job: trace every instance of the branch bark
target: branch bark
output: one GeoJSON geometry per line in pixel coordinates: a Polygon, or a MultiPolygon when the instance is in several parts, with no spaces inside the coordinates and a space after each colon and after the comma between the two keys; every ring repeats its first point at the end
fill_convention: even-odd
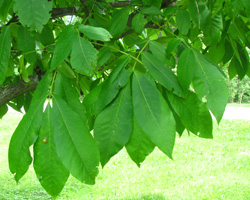
{"type": "Polygon", "coordinates": [[[0,106],[4,105],[5,104],[11,100],[17,98],[17,97],[29,92],[35,90],[37,86],[39,81],[38,82],[37,76],[31,76],[30,79],[31,81],[27,84],[23,81],[21,81],[15,84],[8,86],[4,88],[0,88],[0,106]]]}

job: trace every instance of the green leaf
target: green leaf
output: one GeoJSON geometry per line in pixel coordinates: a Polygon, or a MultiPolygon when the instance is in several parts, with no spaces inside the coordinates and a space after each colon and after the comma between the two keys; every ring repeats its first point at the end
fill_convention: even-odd
{"type": "Polygon", "coordinates": [[[32,99],[28,112],[26,113],[17,127],[11,138],[8,155],[9,161],[9,167],[12,174],[15,174],[15,180],[18,182],[27,171],[32,161],[31,155],[30,154],[29,147],[36,141],[38,133],[42,120],[42,115],[44,103],[47,97],[52,77],[51,78],[51,74],[47,73],[43,78],[37,87],[32,99]]]}
{"type": "Polygon", "coordinates": [[[51,0],[50,2],[46,0],[28,0],[22,1],[18,0],[14,0],[14,6],[13,8],[16,13],[17,11],[17,14],[19,18],[19,20],[23,26],[27,26],[34,30],[36,30],[39,32],[41,32],[43,28],[43,25],[47,24],[47,23],[51,16],[50,12],[52,9],[53,3],[51,0]]]}
{"type": "Polygon", "coordinates": [[[204,24],[203,30],[205,41],[205,43],[208,45],[212,45],[218,43],[220,41],[223,28],[223,23],[222,16],[221,14],[217,14],[216,16],[212,18],[209,16],[206,22],[206,24],[204,24]]]}
{"type": "Polygon", "coordinates": [[[167,50],[166,50],[168,55],[170,55],[176,48],[180,43],[182,41],[178,38],[173,38],[173,39],[169,41],[167,48],[167,50]]]}
{"type": "Polygon", "coordinates": [[[99,154],[98,147],[95,141],[91,135],[86,125],[82,121],[80,115],[73,111],[65,101],[56,95],[53,95],[53,108],[51,111],[52,117],[51,117],[54,129],[54,136],[57,152],[62,162],[72,175],[79,180],[88,184],[95,184],[95,178],[98,174],[99,158],[99,154]]]}
{"type": "Polygon", "coordinates": [[[134,116],[133,117],[133,131],[130,138],[129,142],[126,145],[126,149],[131,159],[136,163],[139,168],[141,164],[150,153],[154,150],[155,146],[147,136],[141,128],[136,120],[134,116]]]}
{"type": "Polygon", "coordinates": [[[130,9],[129,7],[126,7],[119,10],[115,10],[112,17],[111,22],[111,23],[109,31],[114,38],[118,38],[123,32],[126,27],[129,15],[130,9]]]}
{"type": "Polygon", "coordinates": [[[78,36],[78,40],[75,41],[72,49],[70,61],[72,65],[72,68],[78,73],[89,76],[92,76],[94,72],[94,68],[96,64],[97,60],[97,56],[98,52],[91,43],[87,40],[78,36]]]}
{"type": "Polygon", "coordinates": [[[150,6],[154,6],[158,8],[160,8],[163,1],[164,0],[144,0],[142,1],[146,4],[144,5],[150,6]]]}
{"type": "Polygon", "coordinates": [[[8,15],[13,3],[13,0],[1,0],[2,4],[0,6],[0,19],[4,22],[5,22],[9,19],[8,18],[7,19],[8,15]]]}
{"type": "Polygon", "coordinates": [[[147,52],[143,52],[142,55],[142,61],[145,66],[149,71],[150,74],[161,84],[170,91],[174,90],[174,93],[181,96],[182,94],[182,89],[181,89],[179,84],[177,78],[170,68],[165,64],[164,64],[154,56],[151,54],[147,52]]]}
{"type": "Polygon", "coordinates": [[[55,51],[51,62],[51,71],[56,69],[64,60],[69,54],[72,49],[74,41],[77,39],[77,34],[74,28],[74,26],[70,25],[64,28],[59,36],[58,40],[56,43],[55,51]]]}
{"type": "Polygon", "coordinates": [[[2,119],[2,118],[8,111],[8,107],[5,103],[4,105],[0,106],[0,119],[2,119]]]}
{"type": "Polygon", "coordinates": [[[109,60],[111,56],[111,52],[109,48],[110,47],[104,47],[99,51],[97,63],[98,64],[98,68],[103,67],[104,64],[109,60]]]}
{"type": "Polygon", "coordinates": [[[197,135],[200,137],[207,138],[212,138],[212,119],[208,109],[206,106],[206,104],[201,102],[195,93],[189,92],[186,99],[184,99],[180,98],[169,92],[168,92],[167,96],[173,108],[178,115],[180,119],[183,124],[187,129],[188,130],[197,135]]]}
{"type": "Polygon", "coordinates": [[[86,116],[86,110],[84,106],[80,101],[80,96],[76,90],[76,89],[72,83],[71,84],[71,80],[63,76],[62,77],[62,82],[63,90],[65,94],[65,98],[67,102],[71,109],[78,113],[82,120],[83,121],[81,122],[86,124],[87,120],[85,114],[86,116]]]}
{"type": "Polygon", "coordinates": [[[172,113],[166,102],[157,89],[155,84],[152,78],[146,74],[141,74],[136,71],[133,76],[132,95],[133,93],[133,106],[135,117],[139,125],[144,132],[157,147],[161,150],[168,156],[172,159],[172,153],[175,141],[176,132],[175,129],[175,121],[172,113]]]}
{"type": "Polygon", "coordinates": [[[102,41],[106,42],[104,41],[111,41],[109,40],[113,37],[112,36],[106,29],[99,27],[95,27],[86,25],[82,25],[82,23],[78,28],[80,32],[81,32],[86,35],[89,39],[102,41]]]}
{"type": "Polygon", "coordinates": [[[34,63],[36,60],[36,56],[35,49],[36,45],[35,44],[35,40],[30,34],[30,33],[27,28],[20,26],[18,30],[18,35],[17,39],[18,41],[18,48],[19,50],[24,52],[25,55],[24,56],[27,61],[31,63],[34,63]]]}
{"type": "Polygon", "coordinates": [[[191,26],[191,22],[190,17],[188,11],[184,10],[185,9],[181,9],[177,11],[176,16],[176,23],[179,30],[182,35],[187,35],[191,26]]]}
{"type": "Polygon", "coordinates": [[[53,44],[55,42],[53,32],[49,26],[48,25],[44,26],[44,27],[42,31],[38,36],[41,43],[45,46],[50,45],[48,44],[53,44]]]}
{"type": "Polygon", "coordinates": [[[0,35],[0,85],[4,82],[6,75],[9,61],[11,48],[11,30],[10,26],[6,26],[8,27],[2,29],[2,33],[0,35]]]}
{"type": "Polygon", "coordinates": [[[147,22],[145,18],[144,20],[144,15],[140,13],[136,14],[133,18],[132,23],[132,27],[136,33],[140,34],[143,30],[146,23],[147,22]]]}
{"type": "Polygon", "coordinates": [[[193,55],[194,53],[195,60],[194,60],[196,68],[193,83],[194,88],[199,98],[206,96],[208,108],[209,108],[219,123],[222,118],[228,99],[228,88],[225,82],[225,80],[223,76],[216,66],[212,63],[207,60],[204,56],[197,51],[193,50],[193,55]]]}
{"type": "Polygon", "coordinates": [[[245,8],[245,11],[250,21],[250,1],[248,0],[241,0],[241,1],[245,8]]]}
{"type": "Polygon", "coordinates": [[[34,169],[36,174],[39,181],[43,187],[51,196],[55,198],[60,193],[64,186],[69,176],[69,172],[67,170],[63,165],[60,159],[57,154],[54,139],[54,134],[52,124],[53,119],[51,117],[51,108],[48,104],[43,116],[43,120],[40,127],[38,139],[34,145],[34,169]]]}
{"type": "Polygon", "coordinates": [[[155,6],[152,6],[148,7],[143,7],[141,10],[141,11],[143,14],[152,15],[162,15],[162,13],[160,9],[155,6]]]}
{"type": "Polygon", "coordinates": [[[120,89],[126,85],[129,79],[131,74],[131,70],[129,69],[125,69],[125,68],[130,60],[130,58],[125,56],[113,70],[111,74],[107,80],[102,84],[102,87],[96,103],[95,106],[95,114],[97,114],[107,106],[117,95],[120,89]]]}
{"type": "Polygon", "coordinates": [[[184,50],[180,56],[178,61],[177,74],[178,80],[184,91],[187,91],[194,77],[195,67],[195,57],[191,49],[188,48],[184,50]]]}
{"type": "Polygon", "coordinates": [[[130,84],[127,84],[127,86],[121,90],[118,96],[113,102],[98,115],[95,121],[94,128],[94,136],[98,144],[100,152],[101,159],[101,163],[103,167],[109,161],[111,157],[118,153],[125,145],[128,141],[130,137],[132,130],[132,102],[130,84]]]}
{"type": "Polygon", "coordinates": [[[150,50],[154,56],[155,57],[161,61],[161,62],[166,63],[167,61],[166,54],[166,50],[164,46],[160,43],[155,41],[150,41],[149,46],[150,50]]]}

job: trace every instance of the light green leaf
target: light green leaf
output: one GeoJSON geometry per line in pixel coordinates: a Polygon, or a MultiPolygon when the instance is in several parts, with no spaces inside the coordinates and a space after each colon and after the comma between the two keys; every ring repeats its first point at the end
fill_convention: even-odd
{"type": "Polygon", "coordinates": [[[111,22],[110,28],[109,31],[114,38],[116,38],[120,36],[123,32],[126,27],[129,15],[130,9],[129,7],[126,7],[119,10],[115,10],[112,17],[111,22]]]}
{"type": "Polygon", "coordinates": [[[181,9],[177,11],[176,16],[176,23],[179,30],[182,35],[187,35],[191,26],[191,22],[189,14],[187,10],[181,9]]]}
{"type": "Polygon", "coordinates": [[[48,94],[49,87],[52,79],[51,74],[46,74],[41,81],[37,87],[32,99],[28,112],[24,116],[13,134],[10,141],[8,157],[9,159],[9,167],[12,174],[15,174],[15,180],[18,182],[27,171],[32,161],[31,155],[30,154],[29,147],[36,141],[40,125],[41,125],[42,119],[43,106],[48,94]]]}
{"type": "Polygon", "coordinates": [[[140,13],[136,14],[133,18],[132,23],[132,27],[136,33],[140,34],[144,28],[145,25],[147,21],[146,20],[145,18],[144,20],[144,15],[140,13]]]}
{"type": "Polygon", "coordinates": [[[136,120],[134,116],[133,117],[133,131],[132,133],[129,141],[126,145],[126,149],[131,159],[136,163],[139,168],[141,164],[150,153],[154,150],[155,146],[143,131],[136,120]]]}
{"type": "Polygon", "coordinates": [[[0,35],[0,86],[4,81],[6,76],[8,64],[9,62],[11,47],[11,28],[10,26],[6,26],[8,27],[2,29],[2,31],[0,35]]]}
{"type": "Polygon", "coordinates": [[[64,186],[69,176],[69,172],[67,170],[63,165],[60,159],[57,154],[54,139],[54,134],[52,124],[53,119],[51,117],[51,108],[48,104],[43,116],[43,120],[39,131],[39,135],[37,140],[34,146],[34,169],[38,179],[43,187],[51,196],[55,198],[60,193],[64,186]]]}
{"type": "Polygon", "coordinates": [[[132,130],[132,102],[130,84],[127,84],[127,86],[121,90],[118,96],[113,103],[103,110],[97,117],[95,121],[94,128],[94,136],[98,144],[100,152],[101,159],[101,163],[103,167],[109,161],[111,157],[118,153],[125,145],[128,141],[130,137],[132,130]]]}
{"type": "Polygon", "coordinates": [[[88,184],[95,184],[95,178],[98,174],[99,158],[99,154],[98,147],[95,141],[91,135],[86,125],[82,121],[80,116],[76,112],[72,110],[66,102],[58,96],[54,95],[53,98],[53,108],[51,111],[52,117],[51,117],[54,129],[54,136],[57,152],[62,162],[72,175],[79,180],[88,184]]]}
{"type": "Polygon", "coordinates": [[[36,45],[35,44],[35,40],[30,34],[30,33],[27,28],[20,26],[18,30],[18,35],[17,39],[18,41],[18,48],[19,50],[24,52],[25,55],[24,56],[27,61],[31,63],[34,63],[36,60],[36,56],[35,49],[36,45]]]}
{"type": "Polygon", "coordinates": [[[95,27],[87,25],[83,25],[81,24],[78,28],[80,32],[81,32],[86,35],[89,39],[102,41],[106,42],[104,41],[111,41],[109,40],[113,37],[112,36],[106,29],[99,27],[95,27]]]}
{"type": "Polygon", "coordinates": [[[23,26],[27,26],[34,30],[36,30],[39,32],[41,32],[43,28],[43,25],[47,24],[47,23],[51,16],[50,12],[52,9],[53,3],[51,0],[50,2],[46,0],[14,0],[14,6],[13,8],[15,12],[17,12],[20,21],[23,26]]]}
{"type": "Polygon", "coordinates": [[[166,102],[157,89],[155,84],[152,78],[146,74],[142,74],[136,71],[133,76],[132,95],[133,93],[133,106],[135,117],[139,125],[144,132],[157,147],[161,150],[168,156],[172,159],[172,153],[175,141],[176,132],[175,127],[175,121],[172,113],[166,102]]]}
{"type": "Polygon", "coordinates": [[[97,56],[98,52],[91,43],[87,40],[79,36],[78,35],[78,39],[74,42],[72,50],[71,55],[70,61],[72,65],[72,68],[78,73],[89,76],[92,76],[94,72],[94,68],[96,64],[97,60],[97,56]]]}
{"type": "Polygon", "coordinates": [[[95,114],[97,114],[107,106],[117,95],[120,89],[126,85],[129,79],[131,74],[131,70],[129,69],[125,69],[130,59],[129,57],[125,57],[123,58],[122,58],[118,65],[114,68],[111,74],[107,80],[102,84],[102,87],[99,96],[95,105],[95,114]]]}
{"type": "Polygon", "coordinates": [[[142,61],[145,66],[148,70],[151,75],[161,84],[170,91],[174,90],[174,94],[175,93],[180,96],[182,96],[182,89],[181,89],[179,84],[177,78],[170,68],[165,64],[163,63],[154,56],[151,54],[147,52],[143,52],[142,55],[142,61]]]}
{"type": "Polygon", "coordinates": [[[200,99],[205,96],[206,96],[207,102],[208,107],[216,118],[218,122],[219,123],[222,118],[228,99],[228,88],[225,82],[225,80],[223,76],[216,66],[210,62],[201,54],[198,51],[192,50],[195,58],[194,62],[196,67],[195,74],[193,82],[193,85],[196,92],[200,99]]]}
{"type": "Polygon", "coordinates": [[[57,40],[54,54],[52,58],[51,65],[51,71],[56,69],[64,60],[69,54],[72,49],[74,41],[77,39],[77,34],[74,28],[74,26],[70,25],[64,28],[59,36],[58,40],[57,40]]]}
{"type": "Polygon", "coordinates": [[[193,52],[188,48],[184,50],[180,56],[178,61],[177,74],[178,80],[184,91],[187,91],[194,77],[194,73],[196,68],[195,64],[195,58],[193,52]]]}
{"type": "Polygon", "coordinates": [[[168,98],[173,108],[178,115],[185,128],[200,137],[207,138],[212,138],[212,119],[208,109],[206,106],[206,104],[201,102],[195,93],[189,92],[186,99],[180,98],[176,96],[170,92],[168,92],[168,98]]]}

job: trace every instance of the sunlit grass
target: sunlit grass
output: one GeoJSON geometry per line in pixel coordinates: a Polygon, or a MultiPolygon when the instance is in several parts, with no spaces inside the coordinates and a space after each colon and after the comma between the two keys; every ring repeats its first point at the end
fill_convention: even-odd
{"type": "MultiPolygon", "coordinates": [[[[57,199],[122,199],[159,200],[163,199],[176,200],[184,199],[191,200],[198,200],[205,199],[210,200],[219,199],[244,200],[250,199],[250,121],[238,120],[231,121],[227,120],[222,120],[220,126],[215,125],[214,130],[214,139],[210,140],[200,139],[193,135],[184,134],[183,137],[177,139],[174,151],[174,160],[169,159],[157,149],[147,158],[140,169],[130,160],[125,150],[123,150],[116,156],[101,170],[94,186],[85,185],[71,177],[68,181],[64,189],[57,199]]],[[[20,114],[9,113],[0,123],[0,199],[50,199],[37,180],[32,167],[17,185],[8,169],[7,158],[7,154],[8,144],[12,133],[21,117],[20,114]]]]}

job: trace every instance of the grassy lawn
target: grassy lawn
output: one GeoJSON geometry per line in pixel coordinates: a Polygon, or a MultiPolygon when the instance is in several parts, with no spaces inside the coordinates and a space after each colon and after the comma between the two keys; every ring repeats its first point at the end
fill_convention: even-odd
{"type": "MultiPolygon", "coordinates": [[[[214,139],[210,140],[200,139],[192,135],[185,133],[183,137],[177,139],[174,151],[174,160],[171,160],[157,149],[147,158],[140,169],[128,158],[125,150],[122,151],[110,161],[100,173],[94,186],[85,185],[77,181],[72,176],[68,181],[64,189],[57,199],[77,199],[81,200],[98,199],[109,199],[158,200],[166,199],[173,200],[199,200],[203,199],[212,200],[220,199],[231,200],[245,200],[250,199],[250,121],[237,120],[231,121],[223,120],[219,127],[215,124],[214,133],[214,139]]],[[[19,114],[10,113],[0,121],[0,199],[6,200],[13,199],[50,199],[50,197],[46,194],[36,178],[32,167],[17,185],[8,169],[7,158],[7,153],[8,145],[11,135],[22,116],[19,114]]]]}
{"type": "Polygon", "coordinates": [[[227,106],[232,107],[250,107],[250,103],[241,103],[243,104],[235,103],[228,103],[227,106]]]}

